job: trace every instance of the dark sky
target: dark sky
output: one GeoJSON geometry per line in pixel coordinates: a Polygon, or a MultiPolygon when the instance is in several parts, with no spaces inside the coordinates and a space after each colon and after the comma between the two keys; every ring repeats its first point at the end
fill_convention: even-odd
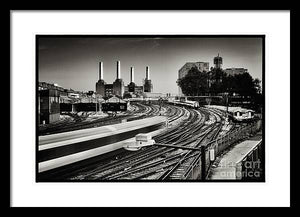
{"type": "Polygon", "coordinates": [[[153,85],[153,92],[168,93],[178,94],[178,87],[176,83],[178,76],[178,70],[187,62],[192,62],[196,61],[209,62],[210,67],[213,66],[213,58],[219,53],[223,58],[223,68],[234,67],[238,67],[247,68],[252,77],[262,79],[262,38],[99,38],[91,37],[71,38],[61,37],[56,38],[52,37],[46,38],[39,38],[39,81],[43,81],[51,83],[56,83],[65,88],[83,91],[95,90],[95,84],[98,79],[98,62],[102,60],[103,64],[104,80],[108,83],[112,83],[116,77],[116,63],[119,59],[121,63],[121,75],[126,86],[129,82],[130,76],[130,67],[134,65],[135,73],[135,83],[142,86],[142,81],[145,77],[146,66],[150,66],[150,75],[153,85]]]}

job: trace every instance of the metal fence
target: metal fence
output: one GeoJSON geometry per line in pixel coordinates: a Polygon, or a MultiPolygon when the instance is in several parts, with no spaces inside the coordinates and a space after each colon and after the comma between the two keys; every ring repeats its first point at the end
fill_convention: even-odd
{"type": "Polygon", "coordinates": [[[236,170],[235,172],[237,181],[238,180],[243,180],[247,181],[256,180],[262,180],[264,176],[263,174],[264,170],[263,171],[264,164],[262,156],[263,156],[262,140],[260,140],[258,144],[251,150],[241,159],[236,163],[236,170]]]}
{"type": "Polygon", "coordinates": [[[197,157],[194,160],[188,169],[183,178],[184,179],[199,179],[206,180],[208,172],[211,166],[215,160],[215,157],[218,156],[225,150],[234,144],[247,138],[251,135],[261,130],[261,120],[252,123],[248,125],[239,127],[235,129],[231,132],[219,137],[216,139],[206,144],[201,146],[201,151],[197,157]]]}

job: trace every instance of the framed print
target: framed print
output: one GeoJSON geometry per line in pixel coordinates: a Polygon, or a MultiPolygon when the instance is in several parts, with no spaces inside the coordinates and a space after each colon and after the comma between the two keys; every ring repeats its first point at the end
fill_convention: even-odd
{"type": "Polygon", "coordinates": [[[289,118],[290,110],[290,11],[99,11],[11,11],[11,80],[12,140],[10,148],[11,154],[11,206],[92,207],[165,206],[169,207],[286,206],[290,205],[290,122],[289,118]]]}
{"type": "Polygon", "coordinates": [[[100,35],[36,35],[37,93],[37,181],[164,181],[264,181],[264,67],[264,35],[100,35]]]}

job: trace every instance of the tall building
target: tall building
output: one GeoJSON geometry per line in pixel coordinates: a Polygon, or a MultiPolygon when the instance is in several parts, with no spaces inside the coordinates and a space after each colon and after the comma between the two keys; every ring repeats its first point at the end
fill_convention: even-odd
{"type": "Polygon", "coordinates": [[[225,71],[227,74],[233,76],[237,74],[243,74],[248,72],[248,69],[242,68],[226,68],[225,71]]]}
{"type": "Polygon", "coordinates": [[[130,67],[130,83],[126,86],[124,86],[124,82],[122,78],[121,77],[121,70],[120,61],[117,61],[116,78],[116,79],[112,84],[108,84],[104,81],[103,76],[103,64],[101,61],[99,64],[99,79],[96,83],[96,95],[100,95],[104,97],[109,97],[115,95],[121,97],[123,97],[125,92],[128,93],[136,94],[140,94],[144,92],[152,92],[153,88],[153,86],[152,82],[150,78],[150,70],[148,65],[146,68],[146,77],[142,86],[139,86],[135,84],[134,75],[134,67],[130,67]]]}
{"type": "Polygon", "coordinates": [[[219,56],[219,52],[217,57],[214,57],[214,64],[215,68],[221,69],[222,67],[222,62],[223,64],[222,57],[219,56]]]}
{"type": "MultiPolygon", "coordinates": [[[[178,79],[180,79],[184,77],[188,74],[188,72],[192,67],[196,67],[200,72],[208,72],[209,70],[209,62],[187,62],[179,69],[178,74],[178,79]]],[[[179,95],[182,95],[182,91],[180,87],[178,87],[179,89],[179,95]]]]}
{"type": "Polygon", "coordinates": [[[59,120],[60,116],[60,106],[59,101],[60,103],[59,97],[60,99],[59,91],[55,89],[47,89],[45,90],[39,90],[38,95],[38,100],[39,104],[38,105],[39,119],[39,123],[41,124],[45,123],[46,124],[52,123],[59,120]]]}
{"type": "Polygon", "coordinates": [[[120,97],[123,97],[124,91],[125,91],[124,84],[123,80],[121,79],[116,79],[114,83],[113,81],[113,94],[120,97]]]}
{"type": "Polygon", "coordinates": [[[128,92],[133,92],[131,93],[135,92],[135,86],[136,86],[134,82],[134,67],[131,67],[130,70],[130,82],[127,87],[128,87],[128,91],[127,89],[128,92]]]}
{"type": "Polygon", "coordinates": [[[100,95],[104,97],[105,96],[117,95],[118,96],[123,97],[124,92],[125,88],[124,87],[124,83],[122,79],[121,80],[120,61],[117,61],[116,80],[112,83],[114,84],[106,84],[106,83],[103,78],[103,63],[101,62],[99,62],[99,79],[97,83],[96,84],[96,94],[100,95]]]}
{"type": "Polygon", "coordinates": [[[125,90],[124,87],[124,83],[122,79],[121,78],[121,72],[120,65],[120,61],[117,61],[117,77],[115,81],[113,83],[113,94],[117,96],[123,97],[124,91],[125,90]]]}
{"type": "Polygon", "coordinates": [[[105,83],[103,79],[103,62],[99,62],[99,79],[97,83],[96,84],[96,93],[102,96],[105,96],[105,83]]]}
{"type": "Polygon", "coordinates": [[[184,77],[188,74],[188,72],[192,67],[196,67],[200,72],[205,72],[203,71],[208,72],[209,70],[209,62],[188,62],[180,68],[178,74],[178,78],[180,79],[184,77]]]}
{"type": "Polygon", "coordinates": [[[153,88],[153,87],[150,77],[150,73],[149,66],[146,66],[146,79],[144,81],[144,86],[143,84],[144,88],[144,92],[152,92],[153,88]]]}

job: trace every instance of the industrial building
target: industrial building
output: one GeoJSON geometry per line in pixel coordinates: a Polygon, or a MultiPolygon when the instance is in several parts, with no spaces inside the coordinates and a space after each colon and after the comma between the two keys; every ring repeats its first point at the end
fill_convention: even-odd
{"type": "Polygon", "coordinates": [[[103,78],[103,62],[99,62],[99,79],[97,83],[96,84],[96,94],[101,95],[102,97],[106,96],[108,97],[114,95],[121,97],[122,97],[125,91],[124,84],[124,83],[121,77],[121,70],[120,61],[117,61],[117,71],[116,69],[117,74],[116,79],[113,83],[114,84],[106,84],[106,83],[103,78]]]}
{"type": "Polygon", "coordinates": [[[47,124],[52,123],[59,120],[60,116],[60,99],[59,91],[55,89],[46,89],[44,90],[40,90],[38,93],[38,106],[39,120],[39,124],[47,124]]]}
{"type": "Polygon", "coordinates": [[[123,97],[124,91],[124,83],[121,77],[121,74],[120,61],[117,61],[117,75],[116,79],[113,83],[113,94],[120,97],[123,97]]]}
{"type": "Polygon", "coordinates": [[[127,109],[127,102],[117,97],[111,97],[111,98],[102,103],[102,111],[106,112],[111,111],[116,111],[114,112],[121,111],[126,111],[127,109]]]}
{"type": "Polygon", "coordinates": [[[207,62],[188,62],[184,64],[179,70],[178,74],[178,78],[180,79],[186,76],[188,72],[191,68],[195,67],[201,72],[205,72],[203,71],[208,72],[209,70],[209,63],[207,62]]]}
{"type": "Polygon", "coordinates": [[[99,62],[99,79],[97,83],[96,84],[96,93],[102,96],[105,96],[105,83],[103,79],[103,62],[99,62]]]}
{"type": "Polygon", "coordinates": [[[113,84],[105,84],[105,91],[104,95],[101,96],[104,96],[109,97],[113,96],[114,91],[113,90],[113,84]]]}
{"type": "MultiPolygon", "coordinates": [[[[213,79],[211,78],[207,81],[209,82],[208,84],[210,87],[212,83],[217,82],[222,82],[222,74],[220,74],[220,70],[222,70],[223,59],[219,54],[213,59],[214,67],[211,67],[211,69],[209,69],[209,63],[207,62],[188,62],[186,63],[179,69],[178,74],[178,79],[182,79],[183,78],[187,75],[189,71],[192,67],[196,67],[200,72],[205,72],[209,73],[210,78],[212,76],[211,71],[215,70],[216,69],[217,76],[215,76],[219,79],[213,79]]],[[[229,68],[227,71],[227,73],[231,73],[232,74],[237,73],[241,73],[242,72],[242,68],[229,68]]],[[[183,95],[182,91],[180,87],[178,87],[179,89],[179,95],[183,95]]]]}
{"type": "Polygon", "coordinates": [[[134,80],[134,67],[130,67],[130,83],[126,86],[125,87],[124,82],[121,76],[121,68],[120,61],[117,61],[116,78],[116,80],[112,83],[114,84],[108,84],[104,81],[103,76],[103,62],[99,62],[99,79],[96,83],[96,94],[105,97],[117,96],[122,98],[125,92],[126,93],[139,94],[145,92],[152,92],[153,88],[153,85],[150,76],[149,66],[146,67],[146,78],[142,86],[137,86],[134,80]]]}
{"type": "Polygon", "coordinates": [[[66,92],[66,90],[62,87],[55,83],[53,84],[48,83],[44,82],[39,82],[38,84],[39,90],[54,89],[59,91],[61,96],[63,92],[66,92]]]}
{"type": "MultiPolygon", "coordinates": [[[[127,87],[127,92],[135,92],[135,86],[136,86],[134,82],[134,67],[131,67],[130,70],[130,82],[127,87]]],[[[126,90],[125,91],[126,93],[126,90]]]]}
{"type": "Polygon", "coordinates": [[[150,71],[149,66],[146,66],[146,79],[144,81],[144,85],[143,83],[144,88],[144,92],[150,92],[150,94],[153,90],[153,86],[150,78],[150,71]]]}
{"type": "Polygon", "coordinates": [[[59,94],[59,96],[67,96],[73,98],[80,98],[82,96],[83,92],[77,91],[70,89],[66,89],[62,87],[55,83],[54,84],[45,82],[38,82],[38,90],[49,90],[47,89],[57,90],[59,94]]]}
{"type": "Polygon", "coordinates": [[[135,86],[135,92],[133,93],[140,94],[144,92],[144,86],[135,86]]]}
{"type": "MultiPolygon", "coordinates": [[[[145,92],[151,93],[153,88],[152,81],[151,83],[149,66],[146,67],[146,78],[142,86],[137,86],[134,81],[134,67],[131,67],[130,72],[130,82],[126,87],[121,76],[121,66],[120,61],[117,61],[116,76],[116,80],[111,84],[106,83],[103,78],[103,62],[99,62],[99,78],[96,84],[96,92],[92,91],[85,93],[77,91],[65,89],[56,84],[51,84],[44,82],[39,82],[38,90],[38,113],[39,111],[38,122],[41,124],[48,124],[60,120],[60,112],[96,111],[100,111],[100,101],[102,97],[106,97],[110,98],[114,96],[119,98],[123,98],[125,91],[133,95],[141,95],[145,92]]],[[[128,106],[121,105],[123,103],[119,103],[121,107],[117,109],[114,104],[109,104],[113,102],[107,102],[107,110],[111,109],[120,110],[126,110],[128,106]]]]}
{"type": "MultiPolygon", "coordinates": [[[[178,78],[179,79],[180,79],[186,76],[191,68],[195,67],[201,72],[209,72],[209,77],[208,82],[209,88],[213,83],[218,82],[222,82],[223,72],[224,72],[228,75],[235,76],[233,75],[248,73],[248,69],[242,68],[227,68],[223,70],[222,71],[223,59],[219,54],[213,59],[214,67],[211,67],[210,71],[209,69],[209,63],[207,62],[188,62],[183,66],[179,69],[178,78]],[[215,73],[214,75],[213,77],[213,73],[215,73]]],[[[180,87],[178,87],[179,89],[179,95],[183,95],[182,91],[180,87]]]]}
{"type": "Polygon", "coordinates": [[[100,107],[99,103],[100,101],[99,97],[97,97],[94,91],[89,91],[85,93],[83,92],[65,89],[56,84],[52,84],[44,82],[39,82],[38,89],[38,124],[47,124],[55,122],[60,120],[60,114],[66,112],[92,111],[99,111],[100,107]]]}
{"type": "Polygon", "coordinates": [[[129,93],[134,96],[134,95],[138,94],[139,95],[144,92],[144,88],[143,84],[142,86],[137,86],[134,79],[134,67],[131,67],[130,70],[130,83],[126,86],[125,87],[125,93],[129,93]]]}
{"type": "Polygon", "coordinates": [[[227,74],[233,76],[237,74],[243,74],[248,72],[248,69],[242,68],[226,68],[225,71],[227,74]]]}
{"type": "MultiPolygon", "coordinates": [[[[209,70],[209,62],[187,62],[179,69],[178,74],[178,79],[180,79],[184,77],[188,74],[188,72],[191,68],[195,67],[201,72],[208,72],[209,70]]],[[[179,88],[179,95],[182,95],[182,91],[180,87],[179,88]]]]}

